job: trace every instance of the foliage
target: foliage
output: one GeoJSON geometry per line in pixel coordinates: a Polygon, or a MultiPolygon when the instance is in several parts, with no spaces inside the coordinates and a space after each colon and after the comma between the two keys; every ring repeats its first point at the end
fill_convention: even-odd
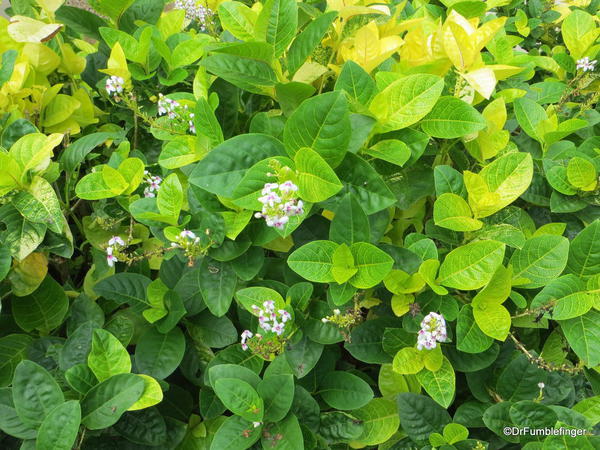
{"type": "Polygon", "coordinates": [[[293,0],[237,1],[91,0],[96,14],[52,0],[11,1],[11,20],[0,19],[0,446],[4,449],[245,449],[444,448],[596,449],[600,399],[600,83],[595,64],[600,48],[599,0],[438,0],[297,2],[293,0]],[[524,428],[563,429],[562,435],[515,434],[524,428]]]}

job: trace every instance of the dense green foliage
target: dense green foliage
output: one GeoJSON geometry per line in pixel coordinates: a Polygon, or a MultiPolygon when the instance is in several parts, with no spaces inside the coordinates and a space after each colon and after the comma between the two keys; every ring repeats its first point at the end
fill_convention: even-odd
{"type": "Polygon", "coordinates": [[[599,0],[411,0],[371,3],[367,0],[300,2],[293,0],[238,1],[90,0],[96,14],[63,4],[63,0],[14,0],[10,20],[0,20],[0,447],[45,450],[81,449],[280,450],[367,448],[392,449],[594,449],[600,442],[594,434],[600,418],[600,92],[595,60],[600,49],[599,0]],[[549,435],[518,432],[543,428],[549,435]]]}

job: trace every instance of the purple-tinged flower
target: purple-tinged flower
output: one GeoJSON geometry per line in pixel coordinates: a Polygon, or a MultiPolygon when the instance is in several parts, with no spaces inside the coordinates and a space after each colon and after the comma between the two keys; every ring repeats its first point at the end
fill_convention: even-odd
{"type": "Polygon", "coordinates": [[[590,71],[594,71],[597,60],[590,60],[587,56],[577,60],[577,64],[576,67],[578,70],[582,70],[585,72],[590,71]]]}
{"type": "Polygon", "coordinates": [[[114,236],[109,239],[108,244],[110,246],[118,245],[123,246],[125,246],[125,241],[124,243],[123,239],[118,236],[114,236]]]}
{"type": "Polygon", "coordinates": [[[113,267],[115,262],[118,262],[117,256],[113,255],[113,248],[111,247],[107,247],[106,252],[107,256],[106,257],[108,266],[111,267],[113,267]]]}

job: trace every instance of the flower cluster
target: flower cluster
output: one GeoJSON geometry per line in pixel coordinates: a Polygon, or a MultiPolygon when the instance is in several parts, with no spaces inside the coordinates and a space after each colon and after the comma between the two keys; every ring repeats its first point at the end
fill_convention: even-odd
{"type": "Polygon", "coordinates": [[[182,248],[186,249],[188,247],[192,245],[198,244],[200,242],[200,238],[193,232],[189,230],[185,229],[179,234],[177,241],[171,243],[171,246],[175,248],[182,248]]]}
{"type": "Polygon", "coordinates": [[[184,10],[185,12],[186,19],[190,21],[198,21],[201,31],[206,31],[208,24],[212,22],[212,18],[214,14],[212,10],[204,5],[198,4],[196,0],[176,0],[174,4],[174,8],[177,9],[184,10]]]}
{"type": "Polygon", "coordinates": [[[115,253],[117,252],[126,245],[123,239],[118,236],[114,236],[109,239],[107,248],[106,249],[106,257],[108,266],[113,267],[115,262],[119,261],[115,253]]]}
{"type": "Polygon", "coordinates": [[[263,204],[262,211],[255,214],[255,218],[265,218],[267,226],[282,229],[289,221],[289,217],[300,215],[304,212],[302,200],[295,197],[295,192],[299,189],[292,181],[286,181],[280,184],[274,183],[266,183],[261,191],[262,196],[257,199],[263,204]]]}
{"type": "Polygon", "coordinates": [[[251,309],[258,317],[259,323],[259,327],[264,331],[271,334],[275,339],[274,340],[264,339],[262,334],[258,333],[253,334],[250,330],[244,330],[241,334],[241,345],[243,350],[247,350],[249,347],[248,343],[251,338],[253,341],[253,349],[266,357],[272,354],[276,353],[282,349],[282,342],[280,337],[285,332],[285,325],[291,318],[290,313],[283,309],[275,310],[275,302],[271,300],[263,301],[263,309],[253,304],[251,309]]]}
{"type": "Polygon", "coordinates": [[[105,88],[109,96],[114,96],[117,101],[119,100],[119,94],[123,93],[124,89],[124,85],[125,81],[122,77],[112,75],[106,81],[105,88]]]}
{"type": "Polygon", "coordinates": [[[187,105],[182,105],[175,100],[166,97],[161,93],[158,100],[158,112],[159,116],[165,115],[171,120],[185,124],[191,133],[195,135],[196,131],[194,120],[195,114],[190,112],[187,105]]]}
{"type": "Polygon", "coordinates": [[[590,60],[589,57],[584,57],[578,60],[577,59],[577,63],[576,67],[578,70],[582,70],[585,72],[590,71],[594,71],[597,60],[590,60]]]}
{"type": "Polygon", "coordinates": [[[418,333],[417,346],[418,350],[426,349],[429,350],[436,348],[437,342],[444,342],[447,338],[445,318],[441,315],[431,311],[421,322],[421,329],[418,333]]]}
{"type": "Polygon", "coordinates": [[[163,179],[159,176],[155,176],[151,175],[148,171],[144,171],[145,177],[144,181],[148,186],[144,190],[144,196],[148,198],[152,198],[156,196],[156,192],[160,189],[160,185],[163,179]]]}

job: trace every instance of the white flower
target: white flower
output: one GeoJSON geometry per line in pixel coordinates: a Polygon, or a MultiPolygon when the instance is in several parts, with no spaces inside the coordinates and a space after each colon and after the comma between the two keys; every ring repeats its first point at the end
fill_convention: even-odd
{"type": "Polygon", "coordinates": [[[544,389],[545,387],[545,383],[543,382],[539,382],[538,385],[539,389],[544,389]]]}
{"type": "Polygon", "coordinates": [[[325,317],[324,317],[320,320],[324,323],[328,323],[330,321],[325,317]]]}
{"type": "Polygon", "coordinates": [[[106,257],[108,266],[111,267],[113,267],[115,262],[118,262],[118,259],[113,254],[113,248],[111,247],[107,247],[106,252],[107,256],[106,257]]]}
{"type": "Polygon", "coordinates": [[[281,320],[284,324],[285,323],[292,318],[291,317],[290,313],[284,310],[278,310],[279,315],[280,314],[281,320]]]}
{"type": "Polygon", "coordinates": [[[262,422],[253,422],[253,427],[256,428],[262,425],[262,422]]]}
{"type": "Polygon", "coordinates": [[[434,312],[432,312],[425,316],[421,323],[421,329],[418,334],[417,345],[418,350],[422,350],[424,348],[430,350],[436,347],[436,342],[444,342],[447,338],[446,324],[443,316],[434,312]]]}
{"type": "Polygon", "coordinates": [[[283,333],[285,326],[283,323],[280,323],[276,321],[275,320],[272,327],[272,331],[276,333],[277,335],[281,335],[283,333]]]}
{"type": "Polygon", "coordinates": [[[334,309],[333,311],[334,315],[340,315],[341,311],[338,309],[334,309]]]}
{"type": "Polygon", "coordinates": [[[292,182],[288,180],[280,185],[279,188],[281,192],[285,193],[294,192],[298,190],[298,186],[297,186],[292,182]]]}
{"type": "Polygon", "coordinates": [[[113,75],[107,79],[105,87],[107,92],[109,95],[122,93],[124,89],[124,78],[113,75]]]}
{"type": "Polygon", "coordinates": [[[108,245],[111,246],[117,245],[117,244],[121,246],[125,246],[125,242],[118,236],[114,236],[108,241],[108,245]]]}
{"type": "Polygon", "coordinates": [[[276,183],[266,183],[263,188],[261,192],[263,196],[264,195],[268,194],[274,189],[276,189],[280,186],[276,183]]]}
{"type": "Polygon", "coordinates": [[[576,68],[579,70],[583,70],[584,72],[589,71],[594,71],[597,60],[591,60],[587,56],[577,60],[577,64],[576,68]]]}
{"type": "Polygon", "coordinates": [[[269,314],[270,313],[274,311],[275,303],[273,300],[267,300],[263,302],[263,306],[269,314]]]}
{"type": "Polygon", "coordinates": [[[176,0],[173,6],[177,9],[184,10],[186,19],[190,21],[198,21],[201,30],[205,31],[208,24],[212,21],[212,17],[214,14],[210,9],[202,5],[197,3],[196,0],[176,0]]]}
{"type": "Polygon", "coordinates": [[[194,240],[198,237],[192,231],[185,229],[179,234],[180,238],[185,239],[192,239],[194,240]]]}

